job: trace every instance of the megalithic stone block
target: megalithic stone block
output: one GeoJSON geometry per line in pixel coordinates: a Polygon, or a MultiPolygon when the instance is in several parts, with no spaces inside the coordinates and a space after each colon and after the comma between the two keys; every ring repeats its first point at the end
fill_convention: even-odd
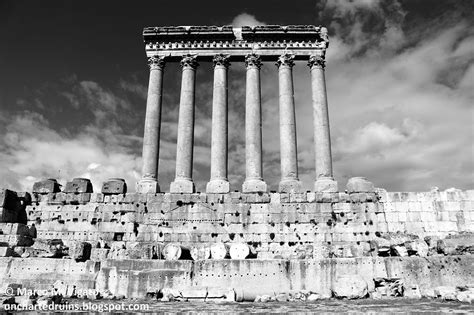
{"type": "Polygon", "coordinates": [[[56,179],[48,179],[37,182],[35,182],[33,186],[33,193],[43,194],[60,192],[60,186],[56,179]]]}
{"type": "Polygon", "coordinates": [[[365,193],[371,192],[375,192],[375,189],[374,184],[369,181],[364,177],[353,177],[348,180],[348,182],[346,186],[348,193],[363,192],[367,192],[365,193]]]}
{"type": "Polygon", "coordinates": [[[17,193],[8,189],[0,189],[0,207],[2,207],[9,210],[14,210],[17,206],[18,202],[18,198],[17,193]]]}
{"type": "Polygon", "coordinates": [[[127,191],[127,185],[124,179],[120,178],[112,178],[107,181],[103,183],[101,192],[104,194],[125,194],[127,191]]]}
{"type": "Polygon", "coordinates": [[[93,189],[92,184],[89,179],[83,178],[75,178],[71,181],[69,183],[68,181],[64,190],[65,193],[92,193],[93,189]]]}

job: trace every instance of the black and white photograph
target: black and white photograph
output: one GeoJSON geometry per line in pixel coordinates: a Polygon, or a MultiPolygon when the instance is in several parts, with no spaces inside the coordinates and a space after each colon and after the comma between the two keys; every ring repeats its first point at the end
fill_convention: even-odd
{"type": "Polygon", "coordinates": [[[382,314],[405,313],[474,313],[474,0],[237,0],[126,1],[110,0],[0,0],[0,313],[163,313],[167,314],[332,313],[382,314]]]}

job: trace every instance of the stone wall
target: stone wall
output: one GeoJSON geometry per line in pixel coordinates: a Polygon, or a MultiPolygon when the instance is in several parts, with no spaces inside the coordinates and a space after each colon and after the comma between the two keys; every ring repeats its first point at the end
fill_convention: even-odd
{"type": "Polygon", "coordinates": [[[0,226],[0,277],[4,286],[17,286],[42,289],[50,287],[57,279],[77,288],[106,290],[115,296],[142,297],[148,293],[168,289],[202,297],[222,296],[229,288],[242,299],[253,299],[256,295],[277,293],[298,290],[315,292],[321,297],[330,297],[340,278],[348,275],[360,277],[367,284],[369,292],[377,292],[375,279],[401,279],[407,289],[415,288],[426,296],[432,296],[433,287],[468,285],[472,282],[474,215],[474,190],[418,193],[388,192],[379,189],[374,192],[302,193],[273,193],[181,194],[163,193],[149,194],[125,193],[125,183],[107,186],[103,193],[94,193],[87,181],[77,181],[61,191],[57,185],[36,187],[33,193],[18,193],[3,189],[0,194],[2,220],[0,226]],[[249,249],[243,260],[229,259],[211,259],[209,247],[221,243],[226,249],[238,245],[249,249]],[[167,261],[163,259],[164,249],[171,244],[202,253],[194,260],[167,261]]]}
{"type": "MultiPolygon", "coordinates": [[[[379,191],[375,193],[269,193],[247,194],[237,192],[226,194],[133,194],[65,193],[33,194],[31,204],[26,207],[29,225],[36,225],[38,239],[62,239],[65,244],[71,241],[89,241],[94,248],[107,243],[110,249],[114,241],[122,241],[125,249],[139,246],[160,246],[173,242],[188,247],[219,242],[228,243],[247,243],[259,258],[316,258],[373,256],[374,244],[393,237],[397,232],[404,241],[428,237],[443,238],[449,235],[464,232],[474,232],[474,191],[433,192],[425,193],[398,193],[379,191]]],[[[122,257],[126,258],[128,254],[125,250],[122,257]]]]}

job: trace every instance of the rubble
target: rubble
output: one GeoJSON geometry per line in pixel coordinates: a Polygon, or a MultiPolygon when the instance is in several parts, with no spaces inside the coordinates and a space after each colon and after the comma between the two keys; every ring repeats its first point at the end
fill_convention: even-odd
{"type": "Polygon", "coordinates": [[[341,275],[335,280],[333,284],[331,289],[335,298],[341,298],[354,299],[361,298],[365,298],[368,293],[368,287],[367,283],[361,276],[357,275],[341,275]]]}

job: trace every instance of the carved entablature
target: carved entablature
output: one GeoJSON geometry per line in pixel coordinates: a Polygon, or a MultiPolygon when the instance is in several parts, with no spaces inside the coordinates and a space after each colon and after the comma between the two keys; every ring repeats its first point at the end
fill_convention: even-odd
{"type": "Polygon", "coordinates": [[[329,43],[326,28],[312,25],[290,25],[286,26],[266,25],[253,27],[247,26],[236,28],[229,26],[200,26],[148,27],[144,29],[143,33],[147,56],[163,56],[170,60],[179,61],[183,55],[196,55],[199,60],[212,61],[216,54],[230,55],[230,60],[244,61],[246,54],[258,54],[263,61],[276,61],[281,56],[287,54],[295,55],[295,60],[308,60],[311,55],[323,55],[329,43]]]}

